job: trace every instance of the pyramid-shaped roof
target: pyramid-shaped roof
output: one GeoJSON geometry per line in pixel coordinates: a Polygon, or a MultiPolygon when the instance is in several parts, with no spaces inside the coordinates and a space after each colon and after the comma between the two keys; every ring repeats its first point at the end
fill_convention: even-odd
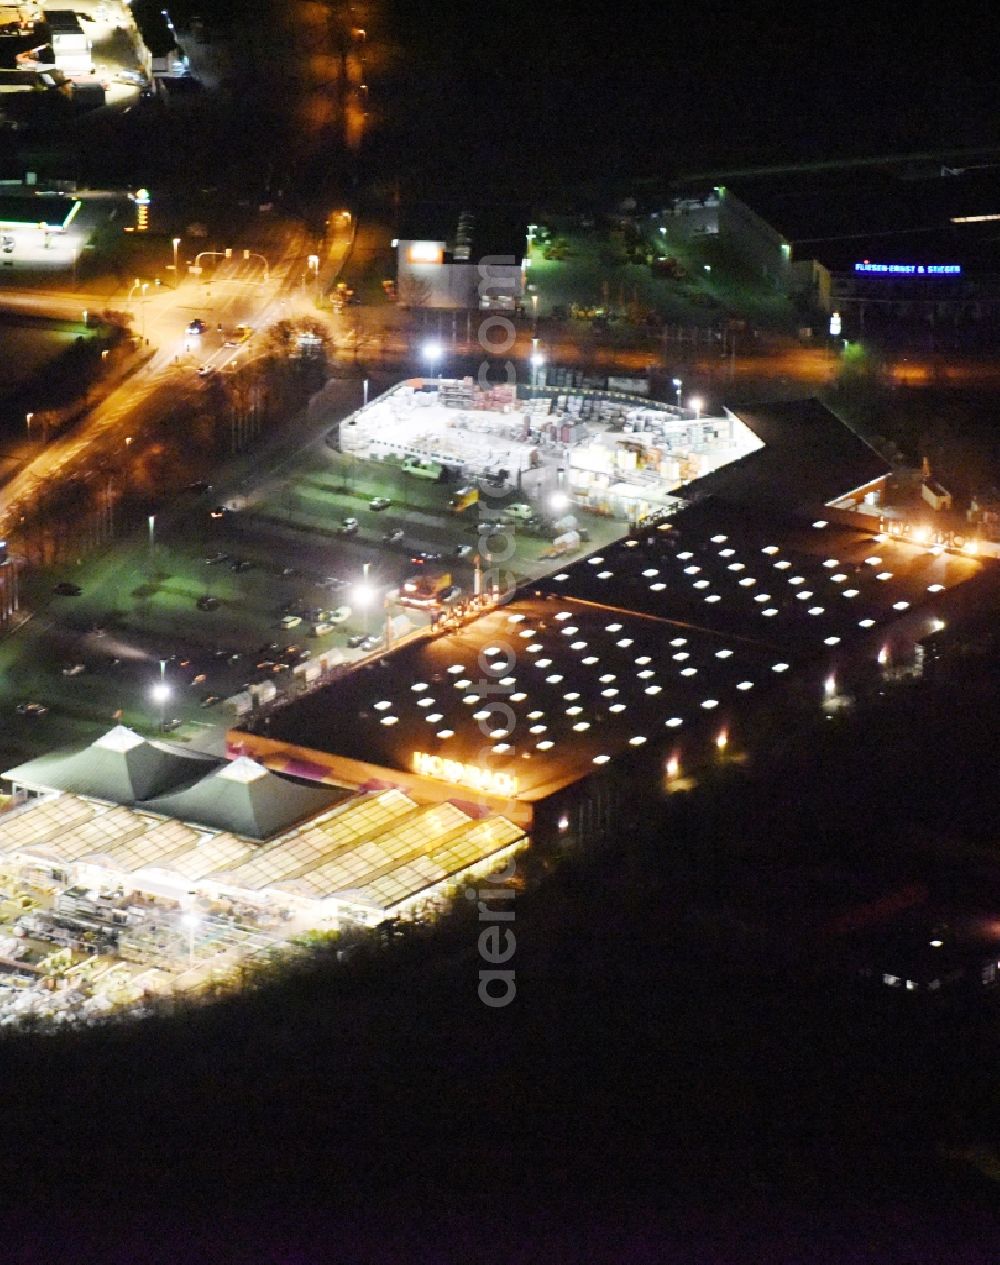
{"type": "Polygon", "coordinates": [[[218,767],[219,759],[199,753],[191,753],[148,740],[124,726],[117,726],[82,750],[55,753],[37,758],[6,772],[3,777],[33,790],[63,791],[127,805],[171,791],[218,767]]]}
{"type": "Polygon", "coordinates": [[[322,811],[343,796],[343,792],[331,787],[307,786],[273,772],[246,757],[239,757],[185,787],[147,800],[136,807],[254,839],[269,838],[322,811]]]}

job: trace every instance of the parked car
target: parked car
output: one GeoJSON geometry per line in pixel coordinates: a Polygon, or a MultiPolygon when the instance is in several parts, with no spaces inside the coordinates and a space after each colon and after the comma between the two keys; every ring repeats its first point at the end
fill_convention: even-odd
{"type": "Polygon", "coordinates": [[[226,561],[229,556],[227,553],[220,551],[213,555],[204,558],[203,561],[205,565],[214,565],[226,561]]]}
{"type": "Polygon", "coordinates": [[[205,323],[201,318],[196,318],[188,324],[186,331],[187,335],[191,337],[200,337],[206,328],[205,323]]]}
{"type": "Polygon", "coordinates": [[[338,528],[338,533],[342,535],[351,535],[356,534],[359,529],[359,521],[354,517],[345,517],[341,522],[338,528]]]}
{"type": "Polygon", "coordinates": [[[454,553],[457,558],[464,558],[469,556],[473,552],[473,548],[470,544],[462,543],[455,547],[454,553]]]}
{"type": "Polygon", "coordinates": [[[443,603],[448,603],[456,600],[462,595],[462,590],[460,586],[456,584],[452,584],[443,590],[438,594],[438,600],[443,603]]]}
{"type": "Polygon", "coordinates": [[[65,596],[80,596],[82,593],[82,588],[77,584],[70,582],[59,582],[54,587],[53,592],[58,595],[65,596]]]}
{"type": "Polygon", "coordinates": [[[62,675],[69,677],[80,675],[86,671],[86,664],[78,662],[65,665],[62,669],[62,675]]]}
{"type": "Polygon", "coordinates": [[[384,639],[380,636],[370,635],[365,637],[361,644],[361,649],[366,652],[371,652],[382,647],[384,639]]]}
{"type": "Polygon", "coordinates": [[[395,544],[400,542],[404,539],[405,533],[404,529],[400,528],[396,528],[388,531],[384,534],[382,539],[385,544],[395,544]]]}
{"type": "Polygon", "coordinates": [[[210,693],[203,696],[199,705],[203,708],[207,708],[215,705],[221,701],[221,695],[210,693]]]}
{"type": "Polygon", "coordinates": [[[298,627],[302,622],[301,616],[293,614],[288,614],[283,617],[280,622],[283,629],[289,630],[298,627]]]}
{"type": "Polygon", "coordinates": [[[535,518],[535,512],[529,504],[525,503],[515,503],[506,507],[502,512],[503,517],[509,521],[520,522],[527,522],[535,518]]]}
{"type": "Polygon", "coordinates": [[[18,705],[16,709],[17,714],[21,715],[37,717],[47,714],[48,709],[46,706],[36,702],[26,702],[18,705]]]}
{"type": "Polygon", "coordinates": [[[331,624],[338,625],[347,621],[350,617],[352,612],[352,608],[346,605],[342,605],[327,613],[327,619],[331,624]]]}
{"type": "Polygon", "coordinates": [[[355,649],[361,648],[366,639],[366,635],[362,633],[357,633],[350,636],[347,641],[348,648],[355,649]]]}
{"type": "Polygon", "coordinates": [[[392,503],[390,499],[376,495],[369,503],[369,509],[376,512],[383,511],[390,507],[392,503]]]}
{"type": "Polygon", "coordinates": [[[219,608],[219,599],[211,595],[206,594],[199,597],[196,602],[197,609],[203,611],[213,611],[219,608]]]}

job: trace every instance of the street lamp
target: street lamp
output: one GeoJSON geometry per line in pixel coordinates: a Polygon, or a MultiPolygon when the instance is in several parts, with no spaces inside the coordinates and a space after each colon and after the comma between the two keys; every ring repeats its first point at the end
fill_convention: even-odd
{"type": "Polygon", "coordinates": [[[180,237],[172,237],[173,259],[173,264],[175,287],[176,289],[179,283],[178,272],[178,248],[181,241],[180,237]]]}
{"type": "Polygon", "coordinates": [[[435,371],[441,360],[443,355],[443,349],[441,343],[436,340],[430,340],[425,342],[422,348],[422,354],[423,358],[429,365],[431,372],[431,376],[437,376],[435,371]]]}
{"type": "Polygon", "coordinates": [[[187,928],[188,934],[188,962],[189,968],[193,966],[194,954],[194,945],[195,933],[200,921],[198,914],[192,910],[188,910],[181,915],[180,921],[187,928]]]}
{"type": "Polygon", "coordinates": [[[692,397],[689,401],[689,406],[695,413],[696,420],[699,419],[704,403],[701,397],[692,397]]]}
{"type": "Polygon", "coordinates": [[[680,378],[672,378],[672,384],[676,392],[676,403],[678,407],[681,407],[682,401],[682,389],[683,383],[680,378]]]}
{"type": "Polygon", "coordinates": [[[545,357],[540,351],[533,351],[530,357],[530,362],[532,370],[531,384],[534,389],[538,384],[538,371],[545,365],[545,357]]]}
{"type": "Polygon", "coordinates": [[[159,707],[159,724],[160,732],[163,733],[165,729],[165,706],[171,695],[171,687],[162,679],[154,685],[150,691],[152,699],[159,707]]]}
{"type": "Polygon", "coordinates": [[[356,603],[364,612],[364,631],[367,636],[369,630],[369,611],[374,601],[376,594],[368,579],[370,566],[370,562],[364,562],[363,567],[362,582],[354,589],[354,598],[356,603]]]}
{"type": "Polygon", "coordinates": [[[32,420],[34,416],[34,411],[30,411],[26,413],[26,428],[30,437],[30,429],[32,420]]]}
{"type": "Polygon", "coordinates": [[[369,619],[369,612],[374,602],[375,594],[374,590],[370,585],[360,584],[355,588],[354,593],[355,602],[364,611],[364,632],[367,637],[370,628],[369,619]]]}
{"type": "Polygon", "coordinates": [[[570,501],[568,494],[562,491],[556,491],[551,496],[549,502],[550,508],[557,513],[568,508],[570,501]]]}

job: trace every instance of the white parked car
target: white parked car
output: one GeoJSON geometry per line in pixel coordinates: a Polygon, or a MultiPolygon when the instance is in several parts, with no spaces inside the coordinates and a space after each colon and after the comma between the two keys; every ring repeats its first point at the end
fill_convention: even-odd
{"type": "Polygon", "coordinates": [[[328,622],[334,625],[338,625],[347,621],[350,617],[352,613],[352,608],[346,605],[342,605],[329,613],[328,622]]]}

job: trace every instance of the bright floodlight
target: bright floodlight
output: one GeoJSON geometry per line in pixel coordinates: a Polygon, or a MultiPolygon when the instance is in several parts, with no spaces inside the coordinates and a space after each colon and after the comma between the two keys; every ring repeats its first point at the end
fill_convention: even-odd
{"type": "Polygon", "coordinates": [[[359,584],[354,590],[354,598],[356,603],[363,608],[370,606],[374,599],[375,595],[375,591],[370,585],[364,584],[359,584]]]}
{"type": "Polygon", "coordinates": [[[543,354],[538,352],[536,352],[531,355],[530,360],[532,367],[539,368],[545,364],[545,358],[543,354]]]}
{"type": "Polygon", "coordinates": [[[694,411],[699,418],[704,405],[703,399],[699,397],[693,397],[689,399],[689,407],[694,411]]]}
{"type": "Polygon", "coordinates": [[[166,682],[158,682],[152,686],[151,693],[152,700],[158,703],[164,703],[171,697],[171,688],[166,682]]]}
{"type": "Polygon", "coordinates": [[[424,359],[433,364],[441,360],[443,353],[443,349],[441,343],[435,340],[431,340],[424,343],[422,350],[422,355],[424,359]]]}
{"type": "Polygon", "coordinates": [[[550,506],[552,510],[559,511],[568,507],[570,503],[570,498],[565,492],[557,491],[552,494],[550,498],[550,506]]]}

